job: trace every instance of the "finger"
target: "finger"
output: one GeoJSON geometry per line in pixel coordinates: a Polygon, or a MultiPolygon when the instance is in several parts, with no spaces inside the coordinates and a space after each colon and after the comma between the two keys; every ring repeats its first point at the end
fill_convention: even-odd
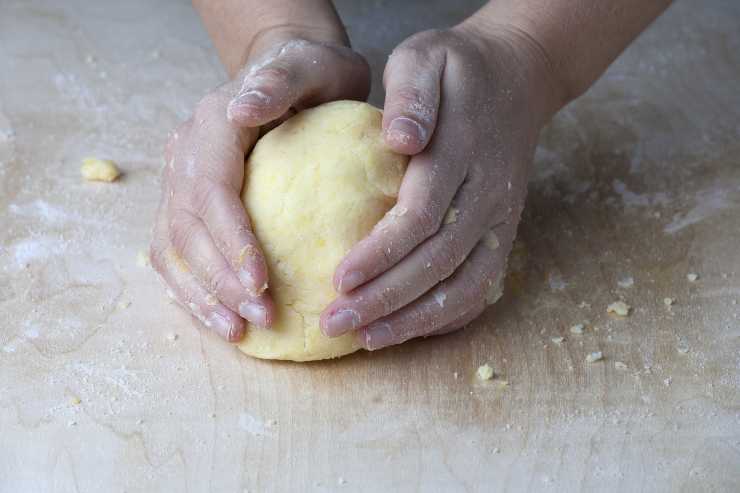
{"type": "Polygon", "coordinates": [[[339,264],[334,274],[334,286],[339,293],[347,293],[391,268],[425,240],[438,231],[453,198],[465,175],[466,167],[461,163],[438,159],[430,153],[425,153],[412,158],[405,173],[400,189],[397,203],[374,228],[369,235],[356,244],[339,264]]]}
{"type": "Polygon", "coordinates": [[[150,258],[153,266],[167,287],[167,291],[170,296],[204,325],[228,341],[237,342],[243,338],[245,333],[245,325],[244,320],[206,291],[188,270],[184,263],[164,241],[156,241],[151,245],[150,258]]]}
{"type": "Polygon", "coordinates": [[[171,212],[170,241],[175,250],[182,258],[187,266],[204,287],[226,306],[254,324],[261,327],[268,327],[272,321],[272,308],[271,301],[265,296],[256,297],[249,295],[242,285],[232,269],[221,253],[216,247],[208,230],[199,218],[184,210],[175,210],[171,212]]]}
{"type": "Polygon", "coordinates": [[[228,105],[227,114],[230,120],[240,125],[251,127],[257,127],[279,118],[292,107],[300,108],[340,99],[355,99],[364,100],[369,92],[368,73],[369,69],[364,59],[347,47],[314,43],[302,40],[294,40],[284,45],[277,53],[258,64],[247,69],[243,76],[241,89],[228,105]]]}
{"type": "Polygon", "coordinates": [[[412,338],[431,334],[443,329],[470,309],[471,300],[485,299],[489,284],[489,280],[502,278],[505,265],[505,255],[499,250],[492,250],[482,242],[474,249],[469,258],[449,280],[442,283],[416,301],[400,310],[358,331],[358,340],[365,349],[374,350],[403,342],[412,338]]]}
{"type": "MultiPolygon", "coordinates": [[[[224,280],[224,292],[217,293],[219,299],[257,325],[264,326],[272,319],[272,305],[266,290],[268,283],[267,267],[239,195],[244,177],[244,154],[256,139],[257,131],[236,129],[224,116],[224,109],[228,101],[228,96],[222,89],[206,97],[199,104],[191,123],[175,155],[176,166],[171,175],[171,180],[191,184],[188,188],[181,185],[174,200],[178,205],[177,209],[188,211],[192,217],[185,215],[178,216],[169,228],[170,233],[190,233],[187,229],[178,228],[177,218],[192,222],[193,217],[202,219],[211,241],[204,237],[203,244],[215,244],[220,254],[209,254],[209,263],[219,259],[218,264],[210,263],[208,267],[222,267],[224,258],[243,288],[237,291],[231,280],[224,280]],[[245,300],[244,290],[248,295],[249,301],[245,300]]],[[[198,279],[204,280],[208,278],[201,263],[193,263],[198,279]]],[[[198,257],[197,251],[187,255],[178,249],[190,263],[198,257]]],[[[179,240],[171,239],[172,244],[179,248],[179,240]]],[[[232,278],[225,272],[220,276],[232,278]]]]}
{"type": "Polygon", "coordinates": [[[485,309],[486,305],[485,303],[478,303],[474,308],[469,310],[469,311],[457,319],[443,327],[426,335],[427,336],[434,336],[446,334],[463,328],[480,316],[485,309]]]}
{"type": "Polygon", "coordinates": [[[256,298],[265,293],[268,286],[268,272],[265,260],[256,237],[252,231],[251,225],[238,191],[229,184],[212,184],[202,183],[195,206],[196,212],[202,219],[222,256],[227,260],[232,270],[252,298],[256,298]]]}
{"type": "Polygon", "coordinates": [[[386,91],[383,119],[383,131],[386,144],[398,153],[413,155],[422,151],[430,141],[435,128],[440,97],[440,86],[445,57],[442,51],[418,50],[408,47],[400,47],[393,52],[389,58],[384,73],[384,84],[386,91]]]}
{"type": "MultiPolygon", "coordinates": [[[[466,181],[452,205],[440,230],[405,257],[401,262],[372,281],[338,298],[327,307],[321,318],[321,326],[326,335],[335,336],[368,324],[397,310],[411,302],[451,275],[464,260],[493,223],[499,223],[503,212],[492,213],[478,200],[481,185],[473,181],[466,181]]],[[[490,241],[500,242],[492,231],[490,241]]]]}

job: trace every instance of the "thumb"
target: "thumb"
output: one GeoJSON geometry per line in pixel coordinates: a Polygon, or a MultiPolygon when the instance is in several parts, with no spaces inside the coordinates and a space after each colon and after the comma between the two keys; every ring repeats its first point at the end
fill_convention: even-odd
{"type": "Polygon", "coordinates": [[[419,154],[428,144],[435,129],[440,99],[440,81],[444,65],[444,53],[405,47],[401,46],[392,53],[385,68],[383,80],[386,91],[383,120],[383,129],[386,144],[397,152],[410,155],[419,154]]]}

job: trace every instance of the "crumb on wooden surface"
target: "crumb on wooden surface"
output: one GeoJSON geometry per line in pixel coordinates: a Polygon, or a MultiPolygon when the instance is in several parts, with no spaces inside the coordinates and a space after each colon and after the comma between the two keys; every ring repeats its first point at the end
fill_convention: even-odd
{"type": "Polygon", "coordinates": [[[591,353],[587,355],[585,359],[587,363],[593,363],[599,361],[603,359],[603,354],[601,351],[597,351],[591,353]]]}
{"type": "Polygon", "coordinates": [[[493,368],[487,363],[478,367],[476,374],[479,380],[489,380],[493,377],[494,373],[493,368]]]}
{"type": "Polygon", "coordinates": [[[88,181],[94,181],[113,182],[121,175],[120,171],[115,162],[94,157],[89,157],[84,159],[83,159],[80,171],[83,178],[88,181]]]}
{"type": "Polygon", "coordinates": [[[607,306],[607,312],[621,317],[625,317],[629,315],[632,309],[631,306],[622,301],[617,301],[612,303],[607,306]]]}

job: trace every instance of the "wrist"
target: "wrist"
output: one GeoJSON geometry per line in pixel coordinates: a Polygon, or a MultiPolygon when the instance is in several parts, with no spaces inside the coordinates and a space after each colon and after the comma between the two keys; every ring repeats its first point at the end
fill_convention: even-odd
{"type": "MultiPolygon", "coordinates": [[[[528,94],[531,105],[539,115],[538,125],[542,126],[558,111],[569,102],[568,91],[560,79],[548,51],[530,34],[513,24],[505,23],[498,24],[476,14],[457,25],[454,29],[477,41],[482,50],[489,53],[505,51],[521,71],[519,76],[528,94]]],[[[511,65],[501,68],[511,71],[511,65]]]]}

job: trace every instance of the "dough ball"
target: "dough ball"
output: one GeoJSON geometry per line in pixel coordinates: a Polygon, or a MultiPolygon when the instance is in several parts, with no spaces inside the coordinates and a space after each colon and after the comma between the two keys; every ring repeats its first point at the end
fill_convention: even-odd
{"type": "Polygon", "coordinates": [[[277,315],[273,328],[268,330],[250,327],[239,347],[244,353],[261,358],[303,361],[339,357],[359,349],[352,333],[336,338],[324,337],[319,328],[319,314],[337,295],[333,288],[332,279],[336,267],[352,246],[368,234],[374,226],[395,203],[408,158],[392,152],[384,146],[381,136],[381,112],[369,104],[352,101],[337,101],[301,112],[260,138],[246,163],[245,180],[242,198],[267,261],[270,276],[269,290],[276,303],[277,315]]]}

